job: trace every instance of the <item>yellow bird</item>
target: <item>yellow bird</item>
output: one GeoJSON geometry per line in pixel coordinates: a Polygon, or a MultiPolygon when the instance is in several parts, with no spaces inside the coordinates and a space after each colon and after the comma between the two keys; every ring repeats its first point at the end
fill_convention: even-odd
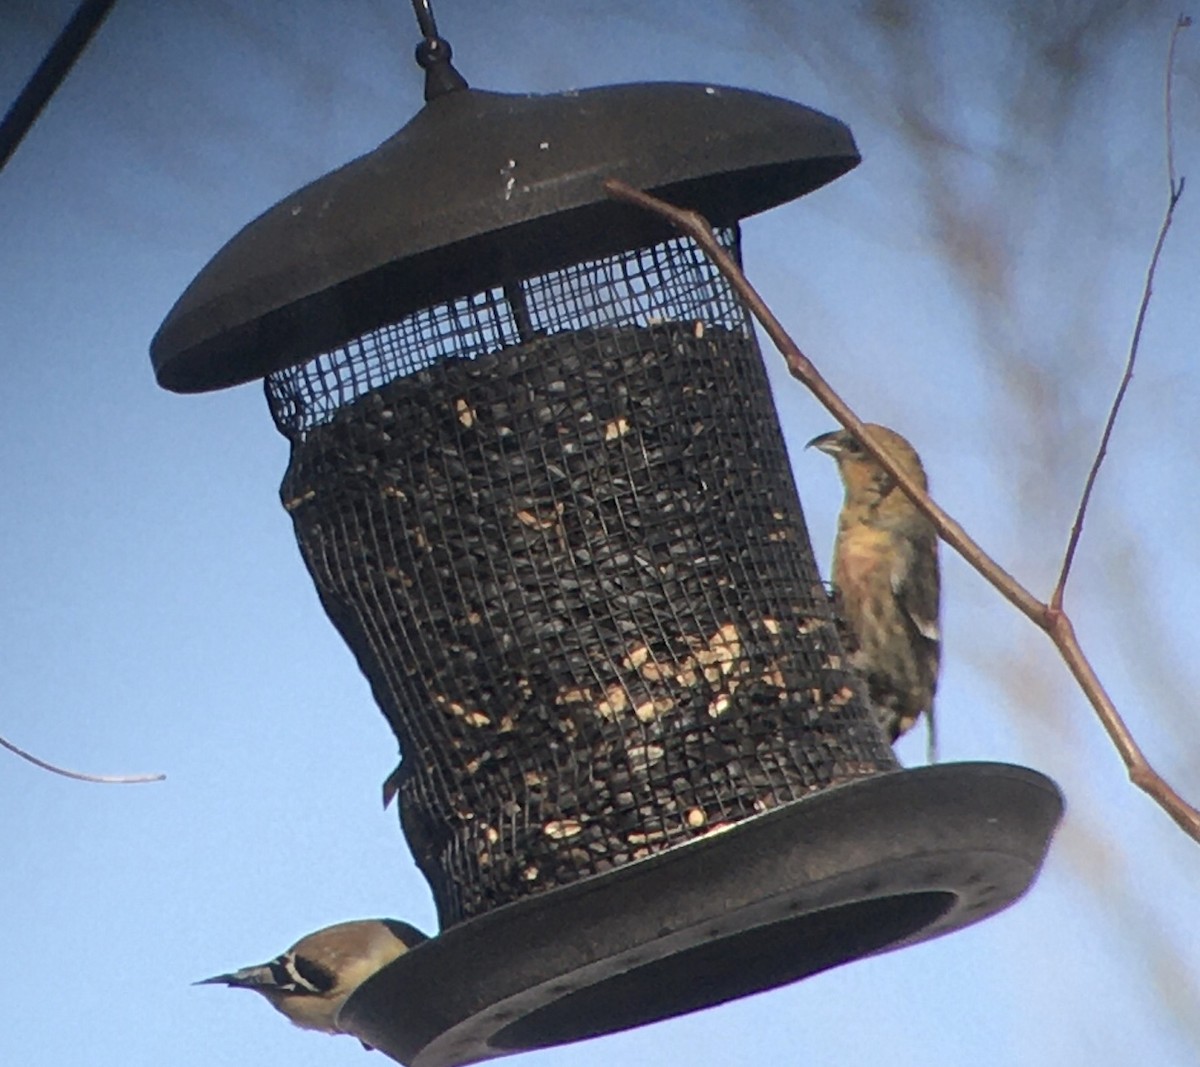
{"type": "MultiPolygon", "coordinates": [[[[839,430],[815,437],[809,444],[835,459],[845,492],[833,554],[832,583],[851,633],[850,665],[865,678],[872,707],[889,740],[894,742],[924,714],[928,724],[930,761],[936,760],[937,740],[933,708],[940,663],[938,538],[934,526],[850,432],[839,430]]],[[[875,443],[924,490],[928,486],[920,457],[905,438],[887,427],[869,424],[865,427],[875,443]]]]}

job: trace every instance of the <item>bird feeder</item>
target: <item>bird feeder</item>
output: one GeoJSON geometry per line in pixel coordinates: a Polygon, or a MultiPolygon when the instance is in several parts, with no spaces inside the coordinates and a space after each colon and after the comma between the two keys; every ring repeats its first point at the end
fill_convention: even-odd
{"type": "Polygon", "coordinates": [[[420,0],[427,106],[383,145],[283,200],[242,230],[204,268],[169,314],[151,345],[158,382],[186,393],[264,378],[270,413],[292,447],[281,496],[325,610],[355,655],[403,753],[395,781],[404,834],[435,898],[442,931],[365,983],[342,1009],[341,1025],[405,1065],[441,1067],[595,1036],[722,1002],[970,924],[1012,903],[1033,881],[1062,807],[1053,783],[1029,770],[992,763],[901,770],[843,659],[837,621],[817,571],[752,323],[743,303],[694,243],[652,216],[606,198],[601,183],[611,175],[705,214],[738,259],[740,219],[815,190],[860,161],[848,127],[809,108],[758,93],[701,84],[633,84],[544,96],[505,95],[468,88],[420,0]]]}

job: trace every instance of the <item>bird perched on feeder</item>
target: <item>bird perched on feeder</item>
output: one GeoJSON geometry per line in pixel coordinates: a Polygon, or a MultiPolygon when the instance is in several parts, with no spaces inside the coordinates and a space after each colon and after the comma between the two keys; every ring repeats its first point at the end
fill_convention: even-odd
{"type": "MultiPolygon", "coordinates": [[[[866,679],[869,698],[879,722],[893,743],[924,714],[927,720],[929,759],[935,761],[937,741],[933,706],[939,669],[940,637],[938,624],[940,592],[937,534],[931,522],[853,435],[843,429],[817,436],[809,444],[835,459],[845,492],[833,553],[832,583],[850,629],[850,665],[866,679]]],[[[920,457],[905,438],[887,427],[869,424],[865,427],[874,442],[923,489],[928,487],[920,457]]]]}
{"type": "Polygon", "coordinates": [[[389,919],[370,919],[339,923],[307,935],[282,954],[269,962],[203,980],[194,984],[224,984],[231,987],[250,989],[261,994],[279,1011],[299,1027],[334,1034],[342,1033],[336,1022],[338,1011],[355,989],[393,960],[427,939],[426,935],[407,923],[389,919]]]}

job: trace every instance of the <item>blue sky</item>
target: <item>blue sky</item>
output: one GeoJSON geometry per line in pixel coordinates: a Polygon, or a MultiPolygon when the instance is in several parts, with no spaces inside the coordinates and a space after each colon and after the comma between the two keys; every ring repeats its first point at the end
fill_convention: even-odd
{"type": "MultiPolygon", "coordinates": [[[[272,955],[308,930],[346,918],[387,913],[433,929],[433,907],[393,816],[379,810],[379,785],[394,763],[395,743],[351,657],[322,613],[276,493],[288,457],[257,385],[181,398],[154,384],[147,344],[173,302],[221,244],[273,201],[385,139],[421,105],[408,3],[126,3],[113,14],[0,179],[0,389],[0,734],[49,760],[92,772],[166,771],[165,784],[119,788],[64,781],[0,752],[2,1063],[38,1066],[189,1064],[374,1062],[355,1042],[295,1031],[256,997],[188,983],[272,955]]],[[[795,336],[863,417],[895,426],[919,445],[940,501],[1039,594],[1048,592],[1094,443],[1119,374],[1165,192],[1162,159],[1162,62],[1174,9],[1150,6],[1126,18],[1110,50],[1083,38],[1076,95],[1039,92],[1027,69],[1047,22],[1016,26],[949,5],[921,4],[937,65],[913,82],[951,144],[923,157],[905,137],[897,61],[857,8],[804,25],[805,6],[723,1],[709,5],[440,0],[436,13],[464,74],[479,88],[539,92],[634,80],[692,80],[743,86],[799,100],[849,122],[865,158],[861,168],[821,192],[745,224],[746,269],[795,336]],[[974,273],[963,265],[972,247],[990,252],[974,273]],[[976,280],[994,267],[998,281],[982,298],[976,280]]],[[[688,1018],[512,1061],[545,1066],[657,1061],[668,1065],[1193,1063],[1200,1054],[1200,937],[1194,913],[1200,849],[1134,788],[1046,641],[957,560],[945,555],[946,659],[940,696],[943,759],[1011,761],[1049,773],[1066,791],[1070,812],[1038,884],[1014,909],[961,933],[688,1018]]],[[[1139,369],[1095,501],[1067,601],[1083,640],[1148,755],[1195,801],[1200,801],[1200,726],[1188,701],[1200,680],[1195,664],[1200,386],[1200,207],[1188,192],[1164,257],[1139,369]]],[[[829,462],[801,445],[833,424],[764,347],[819,561],[825,568],[840,493],[829,462]]],[[[74,5],[0,4],[0,99],[11,100],[74,5]]],[[[1175,104],[1177,167],[1200,178],[1200,37],[1183,34],[1175,104]]],[[[922,760],[922,737],[901,744],[905,762],[922,760]]]]}

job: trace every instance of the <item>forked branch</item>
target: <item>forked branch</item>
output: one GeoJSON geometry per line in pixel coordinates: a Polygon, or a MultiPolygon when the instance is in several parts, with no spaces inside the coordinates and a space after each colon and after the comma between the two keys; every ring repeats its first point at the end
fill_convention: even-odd
{"type": "Polygon", "coordinates": [[[1193,24],[1190,16],[1180,15],[1171,32],[1167,55],[1164,97],[1168,201],[1149,264],[1124,371],[1108,415],[1095,456],[1087,477],[1069,537],[1058,579],[1048,603],[1054,611],[1061,610],[1067,581],[1081,535],[1090,498],[1111,437],[1122,402],[1133,376],[1143,329],[1153,290],[1154,278],[1163,247],[1174,217],[1174,211],[1184,191],[1185,178],[1175,179],[1172,110],[1172,76],[1176,41],[1180,32],[1193,24]]]}

